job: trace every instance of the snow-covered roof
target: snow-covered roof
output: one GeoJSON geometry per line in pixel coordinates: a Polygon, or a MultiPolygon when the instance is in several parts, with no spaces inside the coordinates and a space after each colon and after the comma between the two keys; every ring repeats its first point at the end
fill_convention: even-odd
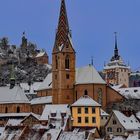
{"type": "Polygon", "coordinates": [[[51,89],[52,87],[52,73],[49,73],[42,83],[40,85],[38,89],[38,92],[40,90],[51,89]]]}
{"type": "Polygon", "coordinates": [[[125,64],[122,59],[123,58],[119,57],[119,60],[115,60],[111,61],[113,60],[109,61],[109,62],[105,67],[104,65],[104,70],[110,69],[121,68],[126,69],[130,69],[130,66],[125,65],[125,64]]]}
{"type": "Polygon", "coordinates": [[[139,122],[134,115],[132,115],[129,117],[126,116],[122,113],[120,111],[114,110],[113,112],[123,127],[127,130],[131,130],[136,131],[140,130],[140,123],[139,122]]]}
{"type": "Polygon", "coordinates": [[[23,119],[9,119],[6,125],[11,126],[16,126],[20,125],[23,119]]]}
{"type": "Polygon", "coordinates": [[[140,120],[140,111],[136,113],[137,118],[139,118],[140,120]]]}
{"type": "Polygon", "coordinates": [[[21,123],[25,120],[30,116],[32,115],[33,116],[37,119],[39,120],[40,119],[40,115],[39,114],[31,113],[33,112],[30,113],[23,119],[21,123]]]}
{"type": "Polygon", "coordinates": [[[87,65],[89,66],[86,66],[82,68],[77,68],[76,71],[76,84],[87,84],[87,83],[89,84],[92,83],[90,84],[95,83],[106,84],[106,83],[101,77],[97,71],[92,65],[87,65]]]}
{"type": "Polygon", "coordinates": [[[137,133],[133,134],[130,134],[126,140],[140,140],[139,138],[139,134],[137,133]]]}
{"type": "Polygon", "coordinates": [[[117,91],[123,96],[128,99],[140,99],[140,87],[134,87],[130,88],[124,88],[114,89],[117,91]]]}
{"type": "Polygon", "coordinates": [[[3,87],[0,87],[0,104],[13,103],[29,103],[29,101],[25,94],[24,93],[23,89],[19,86],[15,86],[15,87],[11,89],[7,86],[3,87]]]}
{"type": "Polygon", "coordinates": [[[20,83],[20,85],[26,94],[27,94],[27,92],[25,92],[30,90],[29,94],[36,94],[36,92],[41,84],[43,83],[41,82],[36,82],[30,85],[32,86],[29,86],[28,83],[20,83]]]}
{"type": "Polygon", "coordinates": [[[43,104],[51,104],[52,102],[52,96],[44,96],[46,97],[41,97],[32,99],[30,103],[32,104],[30,105],[43,104]]]}
{"type": "Polygon", "coordinates": [[[108,112],[107,114],[103,109],[100,109],[101,116],[109,116],[108,112]]]}
{"type": "Polygon", "coordinates": [[[117,65],[112,65],[114,66],[106,66],[105,65],[104,70],[110,69],[121,68],[126,69],[130,69],[130,67],[117,65]]]}
{"type": "Polygon", "coordinates": [[[40,118],[40,120],[48,120],[48,117],[51,118],[61,119],[62,117],[61,118],[61,113],[66,113],[66,117],[67,119],[70,114],[70,109],[68,105],[66,104],[63,105],[59,104],[57,105],[46,105],[40,118]],[[56,116],[52,117],[51,114],[52,113],[56,113],[56,116]]]}
{"type": "Polygon", "coordinates": [[[121,84],[119,85],[113,85],[112,87],[113,89],[117,90],[123,87],[125,85],[121,84]]]}
{"type": "Polygon", "coordinates": [[[98,107],[102,106],[87,95],[83,95],[85,96],[80,97],[76,102],[71,105],[72,107],[76,106],[74,107],[81,106],[89,106],[98,107]]]}
{"type": "Polygon", "coordinates": [[[0,118],[7,117],[25,117],[29,115],[31,113],[0,113],[0,118]]]}
{"type": "Polygon", "coordinates": [[[44,54],[47,52],[41,52],[37,54],[36,58],[44,56],[44,54]]]}
{"type": "Polygon", "coordinates": [[[85,133],[83,132],[73,133],[75,132],[63,132],[60,136],[58,140],[85,140],[85,133]]]}

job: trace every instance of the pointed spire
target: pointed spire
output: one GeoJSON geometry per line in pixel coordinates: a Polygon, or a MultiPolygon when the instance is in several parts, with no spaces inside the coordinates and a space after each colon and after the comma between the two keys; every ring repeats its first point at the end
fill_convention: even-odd
{"type": "Polygon", "coordinates": [[[63,46],[66,42],[68,37],[69,34],[70,36],[70,32],[69,27],[67,14],[66,9],[65,0],[61,0],[61,5],[59,19],[58,26],[56,34],[55,47],[57,46],[57,47],[62,45],[63,43],[63,46]]]}
{"type": "Polygon", "coordinates": [[[117,58],[118,58],[119,54],[118,55],[118,50],[117,37],[117,32],[114,32],[115,36],[115,44],[114,57],[117,58]]]}

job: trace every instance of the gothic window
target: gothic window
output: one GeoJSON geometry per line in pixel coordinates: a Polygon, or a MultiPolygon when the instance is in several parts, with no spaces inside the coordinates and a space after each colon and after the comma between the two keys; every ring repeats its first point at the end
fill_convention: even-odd
{"type": "Polygon", "coordinates": [[[8,113],[8,108],[6,106],[5,111],[5,113],[8,113]]]}
{"type": "Polygon", "coordinates": [[[57,55],[55,59],[56,63],[56,69],[58,69],[58,60],[57,55]]]}
{"type": "Polygon", "coordinates": [[[17,113],[20,113],[20,107],[18,105],[17,109],[17,113]]]}
{"type": "Polygon", "coordinates": [[[88,95],[88,91],[86,89],[84,92],[84,95],[88,95]]]}
{"type": "Polygon", "coordinates": [[[69,56],[67,55],[65,59],[65,69],[69,69],[69,64],[70,66],[69,61],[69,56]]]}
{"type": "Polygon", "coordinates": [[[98,90],[98,103],[102,105],[102,89],[100,87],[98,90]]]}

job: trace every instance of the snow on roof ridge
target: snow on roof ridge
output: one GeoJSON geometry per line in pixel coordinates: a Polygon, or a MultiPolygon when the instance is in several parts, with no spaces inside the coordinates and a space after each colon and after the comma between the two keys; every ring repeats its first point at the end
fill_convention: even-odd
{"type": "Polygon", "coordinates": [[[90,97],[88,95],[84,95],[80,97],[76,102],[71,105],[73,106],[102,106],[90,97]]]}
{"type": "Polygon", "coordinates": [[[91,83],[97,83],[106,84],[106,83],[102,78],[98,72],[95,68],[95,67],[91,65],[88,65],[80,68],[76,68],[76,84],[80,84],[91,83]]]}

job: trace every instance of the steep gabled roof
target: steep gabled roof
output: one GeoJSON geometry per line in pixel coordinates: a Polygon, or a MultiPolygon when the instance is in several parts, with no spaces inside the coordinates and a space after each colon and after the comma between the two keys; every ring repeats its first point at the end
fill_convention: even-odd
{"type": "Polygon", "coordinates": [[[76,84],[91,84],[95,83],[100,84],[106,84],[106,83],[101,77],[97,71],[94,67],[95,66],[89,65],[81,68],[77,68],[76,71],[76,84]]]}
{"type": "Polygon", "coordinates": [[[24,92],[20,86],[16,86],[12,89],[11,89],[7,86],[3,87],[0,87],[0,104],[13,103],[29,103],[29,101],[24,92]]]}

